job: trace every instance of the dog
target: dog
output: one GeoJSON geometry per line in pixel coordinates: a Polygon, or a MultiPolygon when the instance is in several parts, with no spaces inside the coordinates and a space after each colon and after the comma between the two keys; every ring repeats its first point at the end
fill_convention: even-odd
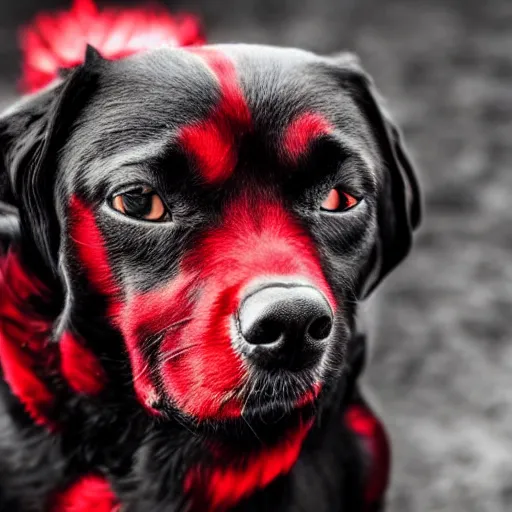
{"type": "MultiPolygon", "coordinates": [[[[384,428],[360,392],[357,379],[364,365],[365,341],[356,324],[357,306],[408,253],[421,215],[418,181],[398,129],[385,110],[373,83],[352,53],[324,57],[303,50],[243,44],[136,48],[124,41],[112,56],[104,45],[88,46],[82,63],[73,61],[58,78],[44,58],[38,75],[34,51],[27,61],[33,68],[28,81],[33,91],[0,116],[0,140],[3,162],[0,172],[0,237],[2,244],[0,295],[0,507],[1,511],[102,512],[125,511],[274,511],[333,512],[383,510],[391,455],[384,428]]],[[[87,10],[89,27],[98,27],[101,13],[85,0],[73,8],[87,10]]],[[[74,51],[84,42],[77,38],[56,49],[74,51]]]]}

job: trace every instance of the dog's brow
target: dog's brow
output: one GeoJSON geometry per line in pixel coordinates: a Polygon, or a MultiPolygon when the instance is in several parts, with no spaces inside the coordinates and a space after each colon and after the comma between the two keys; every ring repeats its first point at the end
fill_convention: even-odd
{"type": "Polygon", "coordinates": [[[214,108],[208,118],[184,127],[179,133],[178,140],[187,153],[191,155],[205,180],[210,183],[222,182],[231,175],[237,163],[237,139],[243,134],[251,130],[251,115],[239,83],[236,70],[232,61],[218,50],[200,48],[188,49],[202,59],[215,76],[218,82],[220,90],[220,101],[214,108]]]}
{"type": "Polygon", "coordinates": [[[285,127],[282,138],[282,147],[285,160],[295,163],[307,153],[312,143],[317,139],[323,136],[328,135],[333,132],[333,127],[321,114],[313,112],[305,112],[293,118],[289,124],[285,127]]]}

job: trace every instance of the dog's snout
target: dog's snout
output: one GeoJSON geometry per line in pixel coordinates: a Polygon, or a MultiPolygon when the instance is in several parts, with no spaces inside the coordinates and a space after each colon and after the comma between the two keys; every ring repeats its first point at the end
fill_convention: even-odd
{"type": "Polygon", "coordinates": [[[262,287],[251,293],[242,300],[238,314],[239,329],[245,343],[252,349],[257,348],[258,354],[284,361],[291,358],[298,361],[297,355],[303,352],[317,355],[323,352],[323,346],[331,333],[333,325],[333,315],[331,307],[322,293],[312,286],[298,285],[285,285],[277,283],[262,287]]]}

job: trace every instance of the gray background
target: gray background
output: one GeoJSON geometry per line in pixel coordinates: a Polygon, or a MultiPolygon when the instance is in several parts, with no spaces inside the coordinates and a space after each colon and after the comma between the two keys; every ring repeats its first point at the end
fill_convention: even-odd
{"type": "MultiPolygon", "coordinates": [[[[204,18],[211,41],[243,41],[299,46],[326,53],[346,49],[356,51],[386,97],[419,166],[426,200],[426,218],[412,254],[381,290],[373,308],[372,361],[366,377],[387,419],[394,443],[394,471],[389,510],[403,512],[431,510],[456,512],[512,510],[512,346],[509,342],[512,329],[512,270],[511,251],[512,133],[512,2],[505,0],[484,1],[328,0],[290,0],[282,2],[247,0],[218,1],[192,0],[168,5],[195,10],[204,18]]],[[[59,1],[0,0],[0,106],[11,100],[18,74],[15,29],[34,12],[59,1]]]]}

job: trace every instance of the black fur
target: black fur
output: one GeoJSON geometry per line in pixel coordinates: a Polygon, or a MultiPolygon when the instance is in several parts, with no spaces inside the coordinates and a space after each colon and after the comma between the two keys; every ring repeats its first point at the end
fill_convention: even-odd
{"type": "MultiPolygon", "coordinates": [[[[181,413],[164,404],[166,419],[152,419],[139,405],[132,392],[130,370],[120,334],[104,318],[105,300],[92,290],[78,264],[67,232],[67,206],[73,193],[93,205],[105,237],[113,268],[125,288],[148,290],[176,275],[180,259],[203,231],[214,225],[228,199],[246,186],[275,190],[314,240],[322,258],[322,266],[337,297],[345,304],[339,323],[339,352],[315,411],[315,424],[292,471],[238,504],[234,510],[242,512],[266,510],[316,512],[363,511],[363,458],[353,434],[342,425],[343,410],[354,392],[354,367],[343,353],[347,343],[349,354],[359,349],[355,322],[356,302],[368,294],[407,254],[420,217],[418,187],[398,131],[384,112],[370,80],[352,56],[322,57],[295,50],[233,45],[220,48],[235,61],[255,127],[254,136],[242,142],[238,169],[222,187],[206,187],[172,143],[172,131],[190,120],[204,118],[219,97],[213,76],[191,56],[182,50],[161,50],[109,63],[89,48],[85,65],[69,74],[61,83],[18,104],[0,119],[0,138],[5,167],[0,169],[0,243],[21,255],[28,271],[51,289],[45,308],[52,321],[54,343],[65,328],[78,333],[101,360],[109,377],[109,388],[97,398],[76,397],[55,376],[45,376],[58,398],[58,406],[53,413],[60,427],[55,434],[35,425],[3,382],[0,392],[0,511],[45,511],[50,495],[91,470],[106,475],[127,511],[184,511],[188,501],[182,490],[183,474],[195,463],[205,463],[204,441],[210,438],[228,439],[242,451],[256,442],[244,423],[191,425],[181,413]],[[303,107],[320,112],[336,123],[336,139],[320,140],[293,173],[278,162],[274,136],[303,107]],[[126,221],[107,204],[110,192],[137,181],[151,181],[172,208],[176,225],[171,233],[126,221]],[[361,208],[346,215],[319,215],[318,204],[330,188],[341,185],[365,200],[361,208]]],[[[291,412],[270,424],[253,417],[261,442],[274,443],[296,419],[291,412]]]]}

